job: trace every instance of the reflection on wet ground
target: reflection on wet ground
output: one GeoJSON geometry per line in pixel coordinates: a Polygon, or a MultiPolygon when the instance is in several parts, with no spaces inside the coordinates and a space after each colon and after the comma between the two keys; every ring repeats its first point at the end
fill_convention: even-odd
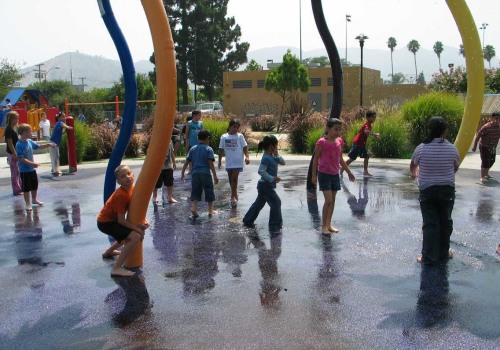
{"type": "MultiPolygon", "coordinates": [[[[497,232],[499,199],[490,188],[479,187],[470,179],[476,174],[463,171],[458,172],[457,200],[454,212],[455,228],[451,241],[456,256],[447,265],[430,268],[420,266],[414,261],[421,247],[421,218],[417,199],[418,191],[405,168],[373,166],[375,177],[358,179],[355,183],[343,182],[337,197],[333,220],[341,233],[330,236],[319,235],[323,194],[305,192],[307,162],[291,162],[280,168],[282,184],[276,189],[282,200],[284,227],[282,234],[271,235],[267,228],[269,208],[263,209],[253,230],[241,226],[241,218],[255,198],[258,164],[252,164],[240,175],[238,208],[230,208],[227,177],[221,172],[221,183],[216,186],[218,215],[210,218],[206,215],[206,203],[200,203],[200,218],[193,220],[189,217],[189,183],[176,183],[174,192],[179,204],[150,206],[147,217],[151,225],[144,242],[144,266],[133,278],[111,278],[108,273],[113,262],[101,260],[100,255],[109,242],[96,228],[95,219],[103,198],[95,184],[103,182],[102,169],[93,169],[55,181],[43,179],[40,193],[46,205],[26,214],[21,198],[0,197],[0,215],[4,228],[0,234],[0,276],[3,286],[0,291],[0,344],[2,349],[40,348],[167,349],[258,349],[265,348],[322,349],[335,347],[341,349],[496,348],[500,337],[500,303],[498,299],[500,256],[493,252],[500,239],[497,232]]],[[[2,191],[9,191],[9,183],[0,183],[2,191]]]]}

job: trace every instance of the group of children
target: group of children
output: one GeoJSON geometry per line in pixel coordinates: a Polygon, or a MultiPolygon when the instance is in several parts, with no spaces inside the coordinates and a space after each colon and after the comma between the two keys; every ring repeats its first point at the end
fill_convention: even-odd
{"type": "MultiPolygon", "coordinates": [[[[459,161],[458,152],[454,145],[446,140],[447,128],[445,120],[441,117],[432,117],[428,124],[428,138],[416,148],[411,159],[410,170],[412,175],[417,181],[420,192],[419,198],[423,222],[423,236],[422,253],[417,260],[425,264],[435,264],[445,261],[451,257],[450,238],[453,228],[452,213],[455,196],[455,173],[458,169],[459,161]]],[[[349,168],[349,164],[359,156],[365,158],[363,176],[371,176],[368,170],[368,155],[366,151],[366,140],[370,135],[379,139],[380,135],[372,132],[372,125],[376,119],[376,112],[370,111],[366,114],[367,120],[354,139],[348,160],[344,161],[342,154],[343,141],[341,135],[343,122],[337,118],[328,119],[324,136],[317,141],[312,168],[312,181],[315,186],[318,182],[325,199],[322,211],[322,234],[327,235],[339,232],[332,224],[336,193],[341,189],[340,178],[343,172],[347,173],[350,181],[355,181],[355,177],[349,168]]],[[[258,150],[264,152],[257,172],[261,176],[257,185],[257,197],[243,218],[243,225],[253,227],[256,219],[266,203],[270,206],[269,227],[271,233],[281,232],[283,224],[281,209],[281,201],[274,188],[282,180],[278,175],[278,165],[283,165],[286,161],[278,154],[278,140],[273,135],[265,136],[258,146],[258,150]]],[[[211,133],[196,126],[197,144],[193,144],[193,139],[189,140],[189,150],[180,177],[184,181],[187,168],[191,165],[191,213],[194,218],[198,217],[197,205],[204,191],[209,215],[214,215],[213,202],[215,198],[214,185],[218,183],[218,179],[214,164],[215,160],[214,152],[209,145],[211,133]]],[[[133,175],[128,167],[122,166],[116,169],[115,176],[120,187],[105,205],[98,217],[98,226],[101,231],[117,239],[117,245],[127,242],[132,246],[144,237],[144,230],[148,225],[137,226],[127,221],[125,216],[133,187],[133,175]],[[120,200],[115,199],[121,193],[120,200]]],[[[237,191],[238,176],[243,169],[244,164],[249,164],[248,147],[243,135],[239,133],[240,123],[236,120],[230,120],[228,132],[221,137],[219,148],[219,168],[221,168],[222,157],[226,155],[226,168],[231,188],[231,205],[236,207],[238,198],[237,191]]],[[[492,146],[492,142],[486,144],[482,139],[498,127],[499,116],[495,115],[489,125],[482,128],[478,134],[475,144],[492,146]]],[[[127,248],[122,251],[111,272],[112,275],[127,276],[134,275],[131,271],[123,269],[121,265],[131,250],[127,248]]],[[[490,147],[489,162],[482,167],[489,169],[494,161],[490,147]]],[[[190,124],[185,138],[195,129],[190,124]]],[[[176,203],[169,190],[169,203],[176,203]]],[[[117,247],[112,245],[106,252],[110,254],[117,247]]],[[[173,157],[172,145],[169,150],[170,163],[173,157]]],[[[152,200],[157,202],[156,190],[152,200]]],[[[487,172],[481,175],[486,178],[487,172]]],[[[201,121],[193,119],[197,124],[201,121]]]]}

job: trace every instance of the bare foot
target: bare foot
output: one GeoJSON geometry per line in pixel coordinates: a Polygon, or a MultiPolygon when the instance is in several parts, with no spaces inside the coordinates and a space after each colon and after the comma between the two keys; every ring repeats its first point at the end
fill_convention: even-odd
{"type": "Polygon", "coordinates": [[[106,251],[102,254],[102,258],[105,259],[111,259],[115,256],[119,255],[121,252],[118,250],[114,250],[110,252],[106,251]]]}
{"type": "Polygon", "coordinates": [[[116,276],[129,277],[135,275],[135,272],[119,267],[113,267],[111,271],[111,276],[116,276]]]}
{"type": "Polygon", "coordinates": [[[192,216],[194,218],[198,218],[199,216],[200,215],[196,212],[198,211],[191,210],[192,216]]]}
{"type": "Polygon", "coordinates": [[[169,205],[170,204],[178,203],[178,201],[173,198],[169,198],[168,201],[169,205]]]}
{"type": "Polygon", "coordinates": [[[338,229],[332,226],[330,226],[329,228],[328,226],[328,231],[334,233],[338,233],[339,231],[338,229]]]}
{"type": "Polygon", "coordinates": [[[29,212],[33,211],[32,210],[32,207],[26,207],[26,211],[29,212]]]}
{"type": "Polygon", "coordinates": [[[330,231],[327,229],[323,229],[322,232],[323,235],[331,235],[331,231],[330,231]]]}
{"type": "Polygon", "coordinates": [[[209,213],[209,217],[210,216],[218,214],[219,213],[215,210],[210,210],[212,211],[209,211],[208,215],[209,213]]]}
{"type": "Polygon", "coordinates": [[[33,203],[39,205],[39,206],[43,206],[44,203],[40,201],[36,200],[33,200],[33,203]]]}
{"type": "Polygon", "coordinates": [[[362,174],[366,177],[369,177],[374,176],[372,174],[367,171],[366,171],[362,174]]]}
{"type": "Polygon", "coordinates": [[[422,263],[423,261],[423,257],[424,256],[421,255],[417,256],[417,261],[418,263],[422,263]]]}

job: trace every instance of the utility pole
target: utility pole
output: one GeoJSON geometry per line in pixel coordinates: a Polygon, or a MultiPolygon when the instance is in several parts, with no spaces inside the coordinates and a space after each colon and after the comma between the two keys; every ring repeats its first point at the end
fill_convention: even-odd
{"type": "Polygon", "coordinates": [[[84,92],[84,85],[85,87],[84,80],[87,78],[85,77],[79,77],[75,79],[81,79],[82,92],[84,92]]]}
{"type": "Polygon", "coordinates": [[[38,75],[39,83],[41,83],[42,75],[42,73],[41,66],[45,65],[43,63],[35,65],[35,66],[39,68],[32,71],[37,72],[36,76],[37,75],[38,75]]]}

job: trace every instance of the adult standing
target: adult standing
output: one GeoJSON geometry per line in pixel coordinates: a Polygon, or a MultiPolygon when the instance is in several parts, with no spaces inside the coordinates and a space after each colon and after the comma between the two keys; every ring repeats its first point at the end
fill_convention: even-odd
{"type": "Polygon", "coordinates": [[[22,190],[21,182],[18,165],[18,158],[17,153],[15,147],[18,141],[17,127],[19,121],[19,117],[18,113],[14,111],[7,112],[7,120],[5,132],[5,138],[7,146],[7,158],[11,173],[11,182],[14,195],[19,195],[23,193],[22,190]]]}

